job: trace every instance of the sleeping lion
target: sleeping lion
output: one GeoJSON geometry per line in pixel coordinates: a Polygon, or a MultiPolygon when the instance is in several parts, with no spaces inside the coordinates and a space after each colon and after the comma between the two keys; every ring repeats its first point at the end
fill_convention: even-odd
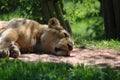
{"type": "Polygon", "coordinates": [[[22,53],[26,53],[30,52],[39,53],[43,52],[45,53],[52,54],[60,56],[70,56],[70,54],[73,48],[73,42],[70,38],[70,36],[68,32],[64,29],[62,27],[59,22],[56,18],[52,18],[48,21],[48,25],[44,25],[37,22],[36,21],[23,18],[18,18],[8,21],[0,21],[0,58],[11,56],[10,57],[16,58],[22,53]]]}

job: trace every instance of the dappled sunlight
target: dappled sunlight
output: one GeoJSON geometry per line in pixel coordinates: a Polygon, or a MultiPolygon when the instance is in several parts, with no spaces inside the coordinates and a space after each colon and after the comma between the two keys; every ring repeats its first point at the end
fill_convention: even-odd
{"type": "Polygon", "coordinates": [[[96,49],[81,49],[75,48],[72,52],[70,56],[71,57],[57,56],[49,54],[37,54],[33,53],[29,54],[23,54],[19,57],[18,58],[18,59],[23,61],[26,62],[37,62],[41,61],[46,62],[50,62],[61,63],[59,62],[69,63],[75,66],[78,65],[82,64],[87,65],[98,65],[100,67],[109,67],[107,66],[114,68],[120,66],[120,55],[117,53],[119,52],[111,49],[102,49],[104,50],[96,49]]]}

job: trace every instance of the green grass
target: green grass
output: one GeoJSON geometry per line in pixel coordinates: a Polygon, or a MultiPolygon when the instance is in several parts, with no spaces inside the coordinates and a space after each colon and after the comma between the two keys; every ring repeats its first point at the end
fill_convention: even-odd
{"type": "Polygon", "coordinates": [[[118,40],[110,39],[112,40],[106,40],[104,36],[101,38],[96,38],[88,35],[91,33],[86,31],[87,25],[85,21],[83,20],[84,21],[74,23],[73,25],[72,23],[72,27],[71,27],[73,32],[72,37],[73,41],[74,39],[75,45],[75,46],[80,48],[81,47],[85,46],[87,48],[94,48],[105,49],[109,49],[120,50],[120,41],[118,40]]]}
{"type": "Polygon", "coordinates": [[[0,20],[9,20],[13,18],[19,18],[24,16],[21,15],[16,11],[11,13],[6,14],[2,14],[0,17],[0,20]]]}
{"type": "Polygon", "coordinates": [[[63,63],[49,63],[51,62],[44,63],[46,62],[28,63],[22,62],[18,60],[13,60],[4,59],[0,60],[0,80],[120,80],[120,73],[119,71],[115,71],[109,68],[101,69],[100,69],[95,66],[90,67],[90,66],[79,65],[77,66],[73,66],[69,64],[63,63]]]}
{"type": "Polygon", "coordinates": [[[83,46],[87,48],[100,49],[109,49],[118,50],[119,52],[120,48],[120,41],[118,40],[110,39],[112,40],[100,39],[96,39],[89,37],[83,37],[79,34],[73,34],[72,37],[74,41],[76,47],[80,48],[84,47],[83,46]]]}
{"type": "Polygon", "coordinates": [[[73,30],[72,39],[74,40],[75,44],[76,47],[81,48],[85,47],[86,48],[92,48],[97,49],[95,48],[99,49],[97,48],[102,49],[109,49],[118,50],[119,52],[120,48],[120,41],[119,40],[115,40],[113,39],[109,40],[105,39],[105,36],[104,35],[99,37],[99,34],[97,38],[93,36],[90,36],[91,32],[94,32],[91,30],[92,31],[87,31],[87,29],[89,26],[90,25],[94,25],[94,21],[92,22],[90,23],[92,24],[86,24],[90,21],[91,21],[92,18],[91,18],[86,20],[82,19],[84,20],[78,21],[76,22],[71,24],[72,32],[73,30]]]}

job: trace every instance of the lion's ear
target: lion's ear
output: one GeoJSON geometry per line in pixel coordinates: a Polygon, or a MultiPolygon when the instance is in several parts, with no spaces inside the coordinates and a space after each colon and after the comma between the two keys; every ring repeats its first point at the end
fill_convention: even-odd
{"type": "Polygon", "coordinates": [[[55,18],[51,18],[48,22],[48,27],[51,28],[59,30],[63,29],[60,24],[59,20],[55,18]]]}

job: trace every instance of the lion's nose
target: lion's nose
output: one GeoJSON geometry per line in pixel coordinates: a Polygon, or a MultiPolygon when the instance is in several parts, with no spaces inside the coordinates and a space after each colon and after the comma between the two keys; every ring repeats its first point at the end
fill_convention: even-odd
{"type": "Polygon", "coordinates": [[[71,50],[73,49],[73,43],[71,42],[70,41],[67,45],[70,51],[71,50]]]}

